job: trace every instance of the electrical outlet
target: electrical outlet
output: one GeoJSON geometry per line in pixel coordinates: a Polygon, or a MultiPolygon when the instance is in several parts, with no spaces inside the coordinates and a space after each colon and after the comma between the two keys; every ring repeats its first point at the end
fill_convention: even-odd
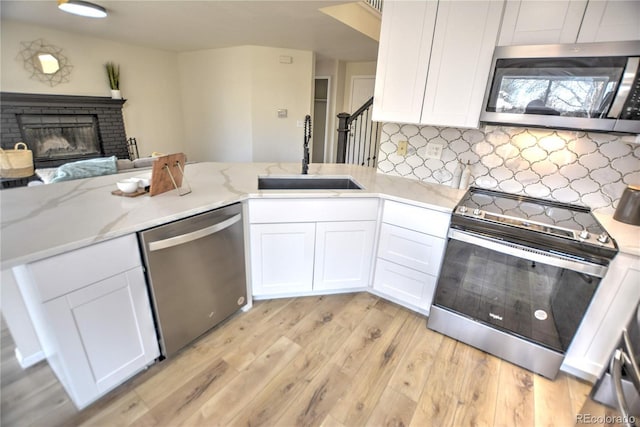
{"type": "Polygon", "coordinates": [[[433,142],[429,142],[426,146],[426,152],[425,154],[427,158],[436,159],[441,159],[442,155],[443,148],[444,148],[442,144],[437,143],[433,142]]]}
{"type": "Polygon", "coordinates": [[[406,156],[407,154],[408,141],[399,141],[398,144],[396,152],[396,154],[402,156],[406,156]]]}

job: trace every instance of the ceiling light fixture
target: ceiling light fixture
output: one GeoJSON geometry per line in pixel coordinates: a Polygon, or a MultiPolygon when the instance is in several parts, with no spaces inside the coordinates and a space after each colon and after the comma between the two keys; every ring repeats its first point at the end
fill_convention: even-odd
{"type": "Polygon", "coordinates": [[[86,17],[97,18],[103,18],[107,16],[107,10],[101,6],[86,1],[78,0],[58,0],[58,8],[68,13],[86,17]]]}

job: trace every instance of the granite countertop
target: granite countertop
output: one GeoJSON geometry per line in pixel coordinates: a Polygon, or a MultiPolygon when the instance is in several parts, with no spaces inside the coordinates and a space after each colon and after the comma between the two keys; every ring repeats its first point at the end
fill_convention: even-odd
{"type": "Polygon", "coordinates": [[[205,162],[186,165],[185,173],[192,192],[181,197],[173,190],[156,196],[123,197],[111,195],[118,180],[143,174],[138,171],[38,186],[3,190],[0,194],[0,261],[3,269],[41,259],[190,216],[249,198],[338,197],[364,197],[379,196],[445,212],[451,212],[465,191],[409,179],[379,174],[375,169],[360,166],[331,164],[310,164],[309,175],[349,175],[365,188],[364,190],[257,190],[258,175],[294,175],[300,173],[300,165],[291,163],[219,163],[205,162]]]}
{"type": "MultiPolygon", "coordinates": [[[[360,166],[337,164],[310,164],[309,175],[347,175],[353,177],[365,190],[257,190],[258,175],[295,175],[300,173],[300,165],[296,163],[204,163],[187,164],[185,171],[192,193],[180,197],[174,190],[157,196],[122,197],[111,195],[119,179],[140,176],[144,172],[138,171],[38,186],[3,190],[0,194],[0,255],[1,269],[34,261],[183,218],[250,198],[352,197],[382,197],[444,212],[451,212],[466,192],[441,185],[377,173],[375,169],[360,166]]],[[[597,218],[617,242],[622,252],[640,256],[640,227],[620,223],[608,215],[596,214],[597,218]]]]}

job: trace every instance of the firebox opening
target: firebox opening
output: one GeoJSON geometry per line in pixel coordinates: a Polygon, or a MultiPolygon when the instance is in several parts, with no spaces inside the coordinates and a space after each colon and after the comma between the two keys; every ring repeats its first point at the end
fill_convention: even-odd
{"type": "Polygon", "coordinates": [[[30,115],[24,114],[18,116],[21,132],[24,140],[33,152],[34,162],[39,163],[46,163],[59,160],[77,160],[100,157],[102,152],[98,134],[97,118],[93,115],[30,115]]]}

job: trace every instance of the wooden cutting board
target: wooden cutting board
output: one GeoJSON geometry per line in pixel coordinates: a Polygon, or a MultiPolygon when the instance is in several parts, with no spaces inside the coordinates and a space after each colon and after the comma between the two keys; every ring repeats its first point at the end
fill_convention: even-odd
{"type": "Polygon", "coordinates": [[[176,186],[180,188],[183,180],[183,175],[181,171],[184,171],[186,157],[184,153],[176,153],[157,157],[153,164],[151,180],[149,194],[152,196],[176,189],[176,186]],[[172,175],[176,185],[175,187],[171,177],[172,175]]]}

